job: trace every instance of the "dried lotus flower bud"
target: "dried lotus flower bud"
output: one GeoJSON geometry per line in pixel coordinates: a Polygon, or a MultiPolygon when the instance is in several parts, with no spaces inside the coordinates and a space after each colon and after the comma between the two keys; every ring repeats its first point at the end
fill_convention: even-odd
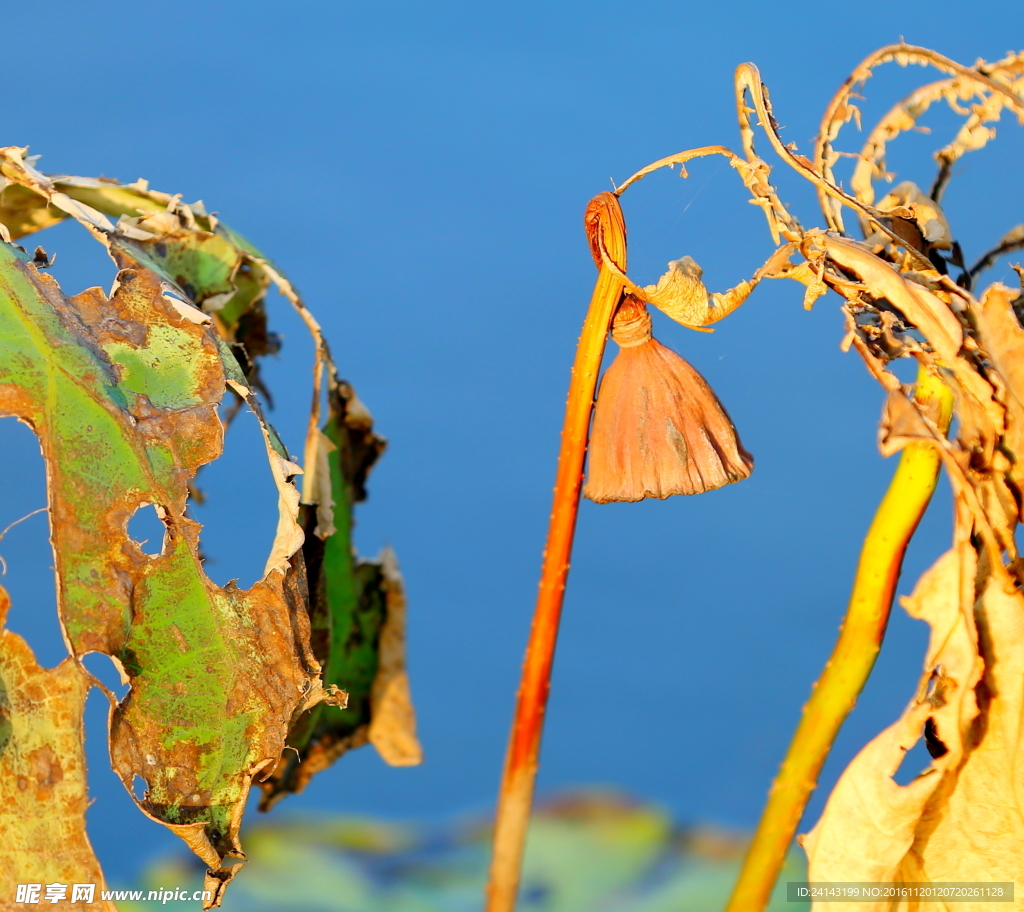
{"type": "Polygon", "coordinates": [[[588,478],[582,494],[596,503],[638,501],[646,497],[665,498],[672,495],[702,493],[748,477],[754,461],[740,443],[728,415],[704,378],[684,359],[652,338],[650,317],[643,302],[629,294],[617,310],[611,334],[621,349],[601,382],[595,409],[589,449],[588,478]]]}

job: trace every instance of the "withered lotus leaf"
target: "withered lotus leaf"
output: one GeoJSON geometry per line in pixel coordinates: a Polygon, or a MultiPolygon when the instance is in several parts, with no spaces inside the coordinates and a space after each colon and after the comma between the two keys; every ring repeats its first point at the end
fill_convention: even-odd
{"type": "MultiPolygon", "coordinates": [[[[395,765],[419,761],[404,665],[404,601],[393,555],[374,565],[353,557],[350,534],[352,506],[363,497],[366,474],[384,445],[350,387],[338,379],[318,325],[289,283],[268,259],[202,207],[149,189],[143,181],[127,186],[108,179],[49,178],[35,170],[22,148],[0,149],[0,333],[0,415],[14,415],[36,431],[46,461],[59,616],[73,657],[47,675],[83,675],[82,694],[92,681],[75,661],[91,651],[111,656],[130,690],[112,703],[109,744],[114,768],[142,811],[180,836],[209,867],[206,885],[216,906],[244,858],[238,834],[250,787],[296,751],[288,745],[312,707],[341,711],[349,685],[361,706],[357,726],[395,765]],[[222,452],[224,425],[220,412],[227,391],[257,414],[278,496],[278,526],[262,578],[247,590],[214,584],[205,574],[199,548],[200,527],[185,511],[196,473],[222,452]],[[293,305],[314,337],[316,362],[310,441],[323,441],[322,453],[306,444],[315,500],[301,509],[314,520],[305,535],[294,477],[303,473],[265,419],[255,390],[261,387],[254,359],[275,347],[266,329],[262,298],[272,282],[293,305]],[[39,258],[31,258],[10,240],[71,216],[106,246],[118,270],[110,297],[97,287],[66,298],[39,258]],[[325,565],[335,587],[377,604],[377,633],[355,652],[345,647],[362,633],[352,613],[322,630],[306,583],[307,556],[330,544],[325,565]],[[165,528],[160,554],[148,555],[127,535],[127,523],[137,508],[153,504],[165,528]],[[320,429],[319,394],[325,373],[333,411],[326,427],[320,429]],[[320,657],[330,660],[330,681],[325,684],[320,657]]],[[[47,808],[61,833],[82,830],[79,809],[57,803],[47,808]]],[[[5,837],[39,841],[28,824],[4,829],[5,837]]],[[[67,722],[81,746],[81,719],[69,697],[67,722]]],[[[85,774],[68,745],[65,781],[85,774]]],[[[93,857],[86,841],[79,855],[93,857]]]]}
{"type": "MultiPolygon", "coordinates": [[[[370,742],[390,765],[414,765],[422,761],[405,669],[405,589],[393,552],[388,548],[377,562],[360,559],[354,554],[349,523],[342,524],[323,540],[314,531],[319,521],[315,510],[303,506],[302,516],[307,530],[303,553],[307,569],[313,652],[323,668],[324,684],[345,689],[347,705],[315,704],[295,720],[288,734],[287,746],[272,771],[261,779],[262,809],[268,809],[288,794],[302,792],[312,777],[348,751],[370,742]]],[[[323,434],[328,445],[320,448],[338,511],[347,512],[363,495],[364,479],[383,448],[383,442],[372,434],[369,415],[347,385],[342,383],[328,393],[329,416],[323,434]]]]}
{"type": "Polygon", "coordinates": [[[248,393],[232,356],[224,351],[209,323],[179,313],[187,305],[168,294],[160,277],[142,266],[121,269],[109,300],[98,288],[65,299],[54,281],[12,246],[0,243],[0,319],[8,353],[0,367],[0,410],[30,424],[39,436],[46,459],[52,535],[58,578],[58,609],[66,637],[76,656],[99,651],[116,659],[131,686],[111,716],[111,754],[115,769],[143,811],[184,837],[210,867],[215,893],[233,874],[229,859],[242,857],[237,832],[252,778],[280,755],[290,719],[322,697],[318,664],[309,649],[302,563],[294,555],[302,539],[296,521],[298,495],[287,477],[300,471],[267,445],[286,509],[275,545],[278,561],[249,591],[217,586],[206,577],[197,551],[199,526],[185,515],[188,482],[200,466],[220,455],[223,431],[216,409],[230,382],[248,393]],[[146,503],[157,504],[166,531],[161,553],[147,556],[128,536],[126,526],[134,510],[146,503]]]}
{"type": "Polygon", "coordinates": [[[754,459],[743,449],[730,419],[707,381],[685,360],[652,337],[650,317],[640,299],[628,295],[613,321],[612,336],[621,349],[603,377],[598,393],[589,448],[588,476],[583,494],[594,502],[637,501],[647,497],[664,498],[676,494],[698,494],[750,476],[754,459]]]}
{"type": "MultiPolygon", "coordinates": [[[[949,360],[945,378],[955,392],[959,426],[946,463],[957,504],[953,547],[926,572],[903,607],[933,628],[918,691],[899,720],[866,745],[841,776],[816,826],[802,839],[809,857],[809,877],[814,880],[924,882],[977,881],[1016,881],[1024,877],[1021,848],[1024,838],[1019,791],[1024,695],[1024,605],[1013,533],[1019,521],[1019,469],[1005,455],[1019,453],[1022,406],[1018,388],[1024,336],[1013,309],[1016,293],[996,283],[978,298],[958,288],[955,307],[969,316],[966,326],[987,355],[983,361],[974,360],[966,347],[949,360]],[[893,779],[910,747],[924,739],[932,763],[905,786],[893,779]],[[979,453],[966,472],[966,453],[979,453]]],[[[918,295],[915,304],[927,306],[926,339],[936,352],[950,340],[942,322],[953,310],[935,296],[918,295]]],[[[865,333],[854,340],[866,359],[874,357],[865,333]]],[[[895,446],[908,441],[887,429],[895,446]]],[[[891,301],[902,307],[907,299],[893,292],[891,301]]],[[[926,422],[919,418],[920,437],[927,437],[926,422]]],[[[940,909],[941,903],[922,903],[921,909],[940,909]]],[[[870,275],[867,253],[860,277],[870,275]]],[[[821,910],[840,906],[822,902],[821,910]]]]}
{"type": "MultiPolygon", "coordinates": [[[[975,602],[976,554],[966,542],[939,559],[904,604],[910,614],[931,624],[931,639],[918,692],[900,719],[870,742],[844,771],[814,829],[801,839],[808,853],[810,879],[912,882],[1020,881],[1024,874],[1024,831],[1017,794],[1021,771],[1021,720],[1024,703],[1024,597],[1001,568],[995,568],[975,602]],[[929,767],[908,784],[900,786],[892,779],[909,749],[923,737],[933,758],[929,767]]],[[[921,909],[944,909],[942,903],[922,903],[921,909]]],[[[822,903],[820,909],[840,908],[839,904],[822,903]]],[[[867,908],[889,909],[885,903],[867,908]]]]}

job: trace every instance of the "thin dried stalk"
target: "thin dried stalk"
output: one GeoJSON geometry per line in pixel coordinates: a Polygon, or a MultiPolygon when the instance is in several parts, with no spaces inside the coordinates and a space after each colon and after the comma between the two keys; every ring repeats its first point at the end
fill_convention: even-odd
{"type": "Polygon", "coordinates": [[[859,111],[849,100],[873,73],[875,67],[893,60],[903,66],[913,63],[927,65],[1004,99],[1004,105],[1012,110],[1024,122],[1024,103],[1011,89],[979,68],[969,68],[929,49],[901,43],[884,47],[872,53],[859,64],[832,98],[824,113],[815,146],[814,168],[824,178],[824,182],[818,185],[819,202],[830,229],[842,232],[844,228],[840,207],[835,203],[839,198],[827,188],[836,184],[832,166],[837,157],[831,149],[843,125],[853,118],[859,122],[859,111]]]}
{"type": "MultiPolygon", "coordinates": [[[[749,110],[744,103],[744,92],[749,92],[761,125],[776,153],[796,172],[811,182],[818,188],[819,196],[850,207],[873,224],[876,230],[889,237],[892,242],[906,251],[911,260],[915,261],[918,268],[931,269],[930,261],[898,235],[883,220],[886,214],[866,205],[843,191],[819,171],[816,165],[784,144],[778,130],[778,126],[773,116],[767,90],[760,78],[757,67],[749,63],[739,65],[735,75],[737,102],[739,107],[740,123],[746,147],[752,152],[752,128],[749,122],[749,110]]],[[[787,239],[794,239],[792,232],[787,239]]]]}
{"type": "MultiPolygon", "coordinates": [[[[902,133],[914,129],[921,116],[936,102],[944,98],[953,106],[953,94],[958,95],[953,78],[927,84],[916,89],[898,102],[879,120],[864,142],[851,178],[851,188],[858,199],[869,206],[875,202],[873,178],[892,178],[885,172],[885,158],[888,144],[902,133]]],[[[981,90],[976,88],[976,95],[982,96],[981,90]]]]}
{"type": "MultiPolygon", "coordinates": [[[[967,121],[952,142],[934,154],[939,163],[938,173],[928,193],[930,198],[939,204],[952,172],[952,165],[966,152],[982,148],[994,133],[981,125],[983,121],[997,120],[1003,107],[1002,96],[987,95],[985,87],[972,83],[965,87],[959,79],[951,78],[930,83],[916,89],[891,108],[872,129],[863,145],[851,178],[851,187],[860,202],[870,205],[875,201],[873,180],[877,178],[893,179],[885,170],[885,158],[888,144],[904,132],[914,129],[918,121],[935,102],[944,99],[955,113],[967,116],[967,121]],[[966,111],[960,104],[973,98],[980,99],[981,103],[966,111]]],[[[1020,75],[1024,62],[1024,55],[1015,54],[986,67],[987,74],[994,79],[1003,80],[1016,94],[1021,95],[1020,75]]],[[[870,230],[862,219],[862,229],[866,236],[870,230]]]]}
{"type": "Polygon", "coordinates": [[[615,195],[620,196],[630,186],[651,173],[664,167],[672,167],[677,164],[681,165],[680,176],[684,178],[688,176],[685,166],[686,162],[698,158],[716,154],[726,156],[734,165],[738,157],[725,146],[707,146],[681,152],[658,160],[636,172],[615,189],[615,195]]]}
{"type": "MultiPolygon", "coordinates": [[[[982,126],[984,122],[999,120],[1004,105],[1000,96],[992,95],[983,98],[982,103],[971,107],[967,120],[952,142],[934,154],[939,164],[939,169],[929,194],[935,201],[939,203],[952,174],[952,166],[965,152],[979,150],[994,136],[996,131],[982,126]]],[[[1020,80],[1024,69],[1024,53],[1011,53],[1005,58],[992,64],[980,62],[975,65],[979,71],[1006,85],[1020,98],[1024,101],[1024,83],[1020,80]]],[[[951,107],[957,108],[951,98],[951,107]]]]}
{"type": "MultiPolygon", "coordinates": [[[[734,81],[735,98],[740,134],[749,173],[744,175],[744,181],[754,196],[754,201],[764,211],[773,240],[778,246],[782,228],[786,229],[787,238],[799,234],[803,231],[799,222],[788,210],[769,181],[771,168],[758,157],[754,144],[754,130],[750,115],[757,112],[747,105],[746,97],[748,90],[753,91],[749,83],[747,68],[754,65],[746,64],[738,67],[734,81]]],[[[774,130],[777,126],[770,112],[770,105],[766,105],[762,123],[770,124],[774,130]]],[[[756,80],[759,94],[766,92],[758,76],[756,80]]],[[[755,76],[757,71],[753,68],[755,76]]]]}
{"type": "MultiPolygon", "coordinates": [[[[905,550],[935,490],[942,461],[939,451],[931,442],[912,442],[905,448],[892,481],[876,513],[863,546],[847,612],[837,644],[811,696],[773,786],[726,912],[754,912],[767,906],[774,885],[819,774],[839,730],[854,705],[874,665],[885,631],[905,550]]],[[[936,428],[945,435],[951,419],[953,399],[950,389],[934,374],[921,367],[915,399],[920,407],[937,415],[936,428]]]]}
{"type": "Polygon", "coordinates": [[[607,256],[621,271],[626,269],[625,227],[617,197],[611,193],[602,193],[588,205],[586,223],[592,250],[600,269],[575,358],[563,426],[552,509],[538,595],[523,669],[513,724],[505,762],[497,812],[486,912],[514,912],[534,787],[544,717],[550,685],[550,677],[579,504],[588,433],[601,361],[613,315],[623,295],[621,280],[601,262],[607,256]]]}
{"type": "MultiPolygon", "coordinates": [[[[801,231],[799,224],[782,203],[768,180],[771,168],[755,155],[748,134],[744,133],[745,147],[748,157],[746,161],[724,146],[709,146],[686,150],[653,162],[632,175],[615,190],[615,195],[620,196],[633,184],[655,171],[665,167],[671,168],[677,164],[681,165],[680,177],[689,177],[684,164],[694,159],[711,155],[721,155],[727,158],[730,164],[739,174],[752,195],[752,201],[764,211],[776,243],[779,243],[779,226],[783,227],[792,233],[801,231]]],[[[745,114],[741,111],[741,130],[744,123],[745,114]]]]}
{"type": "Polygon", "coordinates": [[[1024,223],[1007,233],[998,244],[983,254],[974,265],[967,270],[967,274],[972,283],[983,272],[993,266],[1000,257],[1017,250],[1024,249],[1024,223]]]}

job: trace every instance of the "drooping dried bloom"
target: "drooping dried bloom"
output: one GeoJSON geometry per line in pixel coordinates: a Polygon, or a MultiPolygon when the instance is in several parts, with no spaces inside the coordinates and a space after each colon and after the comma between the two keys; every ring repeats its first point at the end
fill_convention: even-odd
{"type": "Polygon", "coordinates": [[[621,349],[602,380],[595,409],[589,452],[588,478],[583,493],[594,502],[638,501],[646,497],[665,498],[672,495],[704,493],[749,476],[754,461],[741,445],[729,417],[705,379],[681,357],[652,338],[650,317],[643,302],[633,296],[627,296],[613,321],[612,336],[621,349]]]}

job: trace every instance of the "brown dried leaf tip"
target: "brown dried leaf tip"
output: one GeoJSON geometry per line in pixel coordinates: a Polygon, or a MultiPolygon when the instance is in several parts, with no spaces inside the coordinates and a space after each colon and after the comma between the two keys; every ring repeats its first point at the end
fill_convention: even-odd
{"type": "Polygon", "coordinates": [[[589,448],[589,464],[584,496],[598,503],[638,501],[646,497],[665,498],[672,495],[702,493],[748,477],[753,467],[753,458],[742,448],[731,420],[705,379],[686,360],[651,337],[651,320],[644,303],[632,295],[626,295],[613,320],[612,337],[621,349],[605,374],[598,393],[589,448]]]}

